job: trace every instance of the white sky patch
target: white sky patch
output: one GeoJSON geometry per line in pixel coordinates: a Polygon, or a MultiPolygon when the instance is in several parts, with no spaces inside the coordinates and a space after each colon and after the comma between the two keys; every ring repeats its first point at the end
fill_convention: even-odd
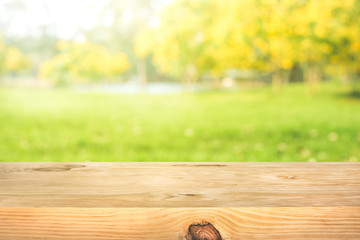
{"type": "MultiPolygon", "coordinates": [[[[5,7],[5,5],[16,4],[17,0],[0,0],[0,24],[5,22],[7,24],[0,26],[0,33],[6,34],[12,36],[39,36],[43,28],[45,28],[60,38],[68,40],[73,39],[78,40],[84,37],[79,34],[80,30],[90,30],[100,24],[104,26],[110,26],[115,18],[110,14],[101,16],[101,9],[110,2],[107,0],[21,0],[24,5],[24,7],[10,9],[5,7]],[[5,25],[5,29],[1,29],[5,25]]],[[[165,6],[171,3],[174,0],[158,0],[153,7],[157,13],[165,6]]],[[[133,17],[131,11],[124,13],[122,21],[126,24],[129,23],[133,17]]],[[[162,23],[157,16],[153,16],[153,19],[149,22],[151,27],[157,27],[162,23]]],[[[127,4],[124,0],[124,6],[127,4]]]]}
{"type": "Polygon", "coordinates": [[[158,18],[153,18],[150,23],[150,26],[154,28],[158,28],[161,24],[161,20],[158,18]]]}
{"type": "Polygon", "coordinates": [[[14,2],[9,0],[1,0],[3,1],[0,5],[0,19],[10,23],[8,28],[6,30],[8,34],[15,35],[29,35],[27,34],[35,35],[39,34],[39,28],[42,26],[53,26],[55,34],[64,39],[70,39],[77,33],[79,29],[85,29],[87,30],[92,28],[99,22],[100,12],[99,10],[107,1],[89,0],[23,0],[26,8],[22,11],[20,11],[16,14],[7,13],[4,8],[4,4],[14,2]]]}

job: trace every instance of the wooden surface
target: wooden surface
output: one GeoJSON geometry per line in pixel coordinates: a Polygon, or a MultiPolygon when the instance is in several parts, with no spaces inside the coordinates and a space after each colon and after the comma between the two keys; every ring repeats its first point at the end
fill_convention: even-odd
{"type": "Polygon", "coordinates": [[[0,163],[0,206],[13,207],[86,207],[109,208],[140,207],[287,207],[346,206],[360,206],[360,164],[352,163],[332,163],[326,164],[308,163],[205,163],[65,163],[0,163]]]}
{"type": "Polygon", "coordinates": [[[302,208],[219,208],[205,209],[179,208],[164,208],[160,209],[154,208],[122,208],[118,209],[78,208],[20,208],[0,209],[0,239],[4,240],[11,239],[29,239],[29,235],[36,239],[51,239],[122,240],[173,240],[186,239],[188,226],[196,222],[207,221],[212,223],[221,234],[222,238],[227,240],[234,239],[296,239],[300,240],[305,239],[360,239],[360,207],[335,207],[313,208],[300,207],[302,208]]]}
{"type": "Polygon", "coordinates": [[[88,239],[159,240],[166,239],[201,240],[266,239],[360,239],[360,164],[355,163],[159,163],[0,163],[0,239],[88,239]]]}

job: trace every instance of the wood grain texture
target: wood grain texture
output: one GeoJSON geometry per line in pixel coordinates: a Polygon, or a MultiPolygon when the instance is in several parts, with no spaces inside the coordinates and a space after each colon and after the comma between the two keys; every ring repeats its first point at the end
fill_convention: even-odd
{"type": "Polygon", "coordinates": [[[332,207],[312,208],[300,207],[298,208],[184,208],[131,208],[117,209],[105,208],[101,209],[95,208],[10,208],[0,209],[0,235],[2,240],[45,239],[66,239],[109,240],[183,240],[187,239],[188,228],[191,224],[205,220],[212,223],[221,234],[223,240],[264,239],[360,239],[360,207],[332,207]]]}
{"type": "Polygon", "coordinates": [[[360,164],[356,163],[201,163],[0,163],[0,207],[83,207],[110,208],[141,207],[278,207],[360,206],[360,164]]]}
{"type": "Polygon", "coordinates": [[[0,163],[0,240],[50,239],[63,240],[73,239],[100,240],[204,240],[279,239],[360,239],[360,164],[354,163],[117,163],[0,163]]]}

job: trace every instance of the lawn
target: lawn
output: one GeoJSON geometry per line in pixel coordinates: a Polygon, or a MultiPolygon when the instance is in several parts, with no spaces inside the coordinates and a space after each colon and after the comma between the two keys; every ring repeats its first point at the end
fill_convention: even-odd
{"type": "Polygon", "coordinates": [[[326,84],[317,95],[308,95],[302,85],[289,86],[280,93],[275,94],[268,88],[229,92],[209,92],[186,94],[158,95],[140,95],[82,94],[69,90],[46,90],[0,89],[0,161],[360,161],[360,99],[346,97],[342,88],[338,86],[326,84]]]}

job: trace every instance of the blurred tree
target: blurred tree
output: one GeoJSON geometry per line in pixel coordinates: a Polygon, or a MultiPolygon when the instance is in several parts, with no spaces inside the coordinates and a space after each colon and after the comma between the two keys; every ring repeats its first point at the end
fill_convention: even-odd
{"type": "Polygon", "coordinates": [[[149,26],[141,31],[136,37],[136,51],[139,56],[153,55],[154,64],[158,67],[160,71],[171,75],[176,78],[181,79],[185,86],[188,90],[192,87],[192,83],[198,79],[204,72],[211,70],[214,66],[209,51],[210,39],[207,35],[212,21],[213,15],[212,8],[215,1],[189,0],[175,0],[169,5],[163,8],[160,14],[160,21],[158,26],[149,26]]]}
{"type": "MultiPolygon", "coordinates": [[[[33,63],[32,65],[31,72],[34,77],[37,75],[37,71],[42,62],[54,56],[56,52],[56,43],[58,39],[55,32],[56,28],[56,24],[53,22],[48,22],[45,24],[37,26],[31,26],[31,20],[27,21],[29,25],[24,25],[22,30],[20,33],[17,29],[14,34],[14,29],[12,25],[17,19],[25,19],[29,7],[29,3],[23,0],[13,0],[9,1],[4,1],[4,3],[0,4],[0,26],[0,33],[2,32],[6,42],[14,46],[29,57],[33,63]]],[[[47,11],[48,7],[45,3],[43,10],[47,11]]]]}
{"type": "Polygon", "coordinates": [[[255,69],[272,73],[274,89],[278,89],[289,77],[292,69],[297,65],[304,68],[306,82],[310,90],[315,89],[322,76],[323,69],[332,64],[336,64],[347,72],[354,73],[358,72],[359,38],[359,0],[347,0],[343,1],[331,0],[325,2],[304,0],[225,0],[221,2],[212,0],[175,0],[160,13],[161,25],[155,28],[142,32],[137,42],[137,50],[143,54],[153,53],[154,63],[163,71],[176,77],[192,81],[207,71],[217,76],[228,69],[255,69]]]}
{"type": "Polygon", "coordinates": [[[327,68],[327,72],[331,74],[340,74],[346,79],[348,83],[352,84],[353,91],[360,91],[360,25],[360,0],[345,0],[340,2],[335,2],[331,13],[332,15],[332,23],[337,27],[333,27],[333,33],[331,37],[332,41],[332,50],[329,58],[329,62],[327,68]]]}
{"type": "Polygon", "coordinates": [[[13,46],[6,44],[3,40],[1,36],[0,37],[0,77],[1,77],[8,74],[15,74],[20,72],[31,67],[31,62],[28,57],[23,54],[20,50],[13,46]]]}
{"type": "MultiPolygon", "coordinates": [[[[303,71],[304,79],[310,91],[314,90],[325,74],[333,76],[342,76],[356,87],[359,72],[360,52],[360,0],[330,0],[326,1],[310,0],[191,0],[126,0],[122,1],[108,0],[101,7],[97,25],[91,29],[84,29],[76,36],[107,48],[97,52],[124,52],[131,64],[130,70],[120,73],[129,77],[136,75],[140,87],[145,90],[150,70],[153,74],[158,70],[177,79],[182,80],[188,88],[205,74],[215,78],[226,76],[229,69],[248,69],[272,75],[273,89],[278,89],[294,75],[294,68],[299,72],[303,71]]],[[[6,35],[6,41],[12,44],[32,58],[36,65],[46,59],[51,58],[56,54],[55,43],[59,37],[55,31],[56,27],[52,22],[37,27],[36,34],[29,33],[19,37],[6,35]]],[[[13,0],[4,5],[6,11],[0,10],[4,17],[0,19],[0,26],[5,32],[13,19],[18,18],[27,6],[23,0],[13,0]]],[[[96,74],[84,73],[84,69],[81,75],[91,79],[100,79],[96,74]]]]}
{"type": "Polygon", "coordinates": [[[56,85],[61,86],[68,85],[74,82],[89,82],[87,81],[95,82],[106,79],[107,80],[116,78],[125,71],[130,68],[130,64],[125,54],[121,53],[117,53],[113,54],[108,51],[104,47],[87,42],[83,43],[78,43],[62,41],[57,44],[59,54],[44,63],[41,68],[40,73],[42,77],[50,79],[54,81],[56,85]]]}
{"type": "Polygon", "coordinates": [[[151,59],[147,56],[140,56],[136,54],[134,44],[137,33],[143,29],[152,19],[156,4],[162,1],[160,0],[124,0],[126,1],[109,0],[108,2],[101,11],[101,20],[104,24],[100,24],[95,28],[85,33],[88,39],[99,44],[105,45],[112,51],[120,51],[126,53],[132,66],[128,72],[128,76],[136,74],[139,85],[142,90],[145,91],[148,78],[148,70],[152,68],[151,59]]]}

